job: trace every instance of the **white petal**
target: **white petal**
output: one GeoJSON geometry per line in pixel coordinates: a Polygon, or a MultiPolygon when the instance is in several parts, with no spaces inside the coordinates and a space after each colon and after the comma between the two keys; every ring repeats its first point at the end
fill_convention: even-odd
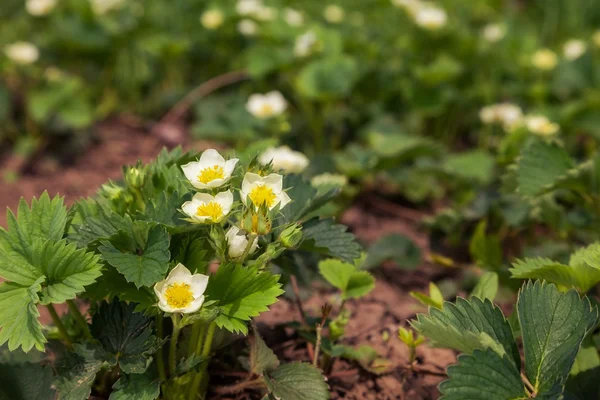
{"type": "Polygon", "coordinates": [[[183,264],[179,263],[169,274],[167,278],[165,283],[167,286],[176,283],[180,282],[189,284],[192,274],[183,264]]]}
{"type": "Polygon", "coordinates": [[[201,184],[202,183],[198,181],[198,175],[199,175],[202,168],[199,162],[191,162],[182,166],[181,167],[187,179],[195,186],[199,183],[201,184]]]}
{"type": "Polygon", "coordinates": [[[203,169],[208,167],[212,167],[216,165],[223,166],[226,160],[219,154],[219,152],[214,149],[209,149],[204,151],[201,156],[199,162],[203,169]]]}
{"type": "Polygon", "coordinates": [[[192,218],[196,217],[197,207],[198,209],[198,203],[197,203],[193,201],[186,201],[181,207],[182,211],[187,215],[192,218]]]}
{"type": "Polygon", "coordinates": [[[158,304],[158,307],[163,311],[168,313],[172,313],[176,312],[176,309],[173,308],[166,303],[161,300],[158,304]]]}
{"type": "Polygon", "coordinates": [[[229,190],[226,191],[218,193],[215,197],[215,201],[221,205],[223,211],[223,215],[226,216],[231,210],[233,202],[233,193],[229,190]]]}
{"type": "Polygon", "coordinates": [[[193,197],[192,201],[198,205],[196,206],[199,206],[203,204],[207,204],[211,202],[215,201],[215,197],[209,194],[205,193],[198,193],[193,196],[193,197]]]}
{"type": "Polygon", "coordinates": [[[282,191],[277,197],[279,205],[279,209],[286,207],[284,206],[291,202],[291,199],[287,193],[282,191]]]}
{"type": "Polygon", "coordinates": [[[272,173],[267,176],[262,178],[262,182],[273,190],[275,194],[277,194],[283,190],[283,180],[282,175],[273,173],[272,173]]]}
{"type": "Polygon", "coordinates": [[[222,186],[227,181],[226,179],[218,178],[216,179],[214,179],[206,184],[206,187],[211,188],[216,188],[222,186]]]}
{"type": "Polygon", "coordinates": [[[182,309],[179,309],[178,312],[185,313],[193,313],[200,309],[203,303],[205,298],[204,296],[200,296],[192,301],[188,306],[182,309]]]}
{"type": "Polygon", "coordinates": [[[193,295],[196,298],[202,295],[205,291],[209,280],[209,276],[202,274],[195,274],[193,275],[192,276],[191,283],[191,287],[193,295]]]}
{"type": "Polygon", "coordinates": [[[260,175],[253,173],[247,172],[249,173],[246,173],[243,180],[242,185],[241,191],[246,194],[249,194],[253,188],[256,184],[261,182],[263,179],[260,175]]]}
{"type": "Polygon", "coordinates": [[[166,281],[167,280],[164,280],[159,282],[154,285],[154,291],[157,297],[160,301],[164,301],[164,299],[163,292],[166,281]]]}
{"type": "Polygon", "coordinates": [[[226,161],[224,165],[224,172],[226,179],[230,178],[234,170],[237,163],[238,163],[239,159],[235,158],[226,161]]]}
{"type": "Polygon", "coordinates": [[[265,101],[264,96],[260,94],[252,94],[248,99],[246,106],[247,111],[251,114],[254,115],[260,114],[262,108],[265,101]]]}

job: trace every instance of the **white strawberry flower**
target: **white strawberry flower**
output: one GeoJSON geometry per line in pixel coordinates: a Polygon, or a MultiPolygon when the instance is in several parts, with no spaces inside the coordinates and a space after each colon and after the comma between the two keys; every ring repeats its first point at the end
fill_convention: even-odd
{"type": "Polygon", "coordinates": [[[255,15],[260,12],[261,9],[264,8],[262,1],[258,0],[239,0],[236,6],[236,10],[239,15],[247,16],[248,15],[255,15]]]}
{"type": "Polygon", "coordinates": [[[298,11],[292,8],[285,8],[284,10],[283,17],[286,23],[291,26],[298,27],[303,25],[304,23],[304,18],[301,12],[298,11]]]}
{"type": "Polygon", "coordinates": [[[328,5],[323,12],[324,17],[327,22],[335,24],[340,23],[344,20],[345,16],[345,12],[343,8],[337,5],[328,5]]]}
{"type": "Polygon", "coordinates": [[[532,133],[539,136],[544,136],[546,137],[555,135],[560,130],[560,126],[556,123],[551,122],[548,118],[542,115],[530,115],[525,117],[525,124],[528,130],[532,133]]]}
{"type": "Polygon", "coordinates": [[[154,291],[159,300],[158,306],[162,311],[170,313],[194,313],[200,309],[205,299],[204,295],[209,279],[208,275],[198,274],[192,274],[183,264],[179,263],[169,274],[166,279],[155,284],[154,291]]]}
{"type": "Polygon", "coordinates": [[[283,190],[283,180],[282,175],[272,173],[265,177],[259,175],[254,173],[246,173],[243,180],[240,193],[242,201],[246,202],[248,197],[257,209],[264,205],[269,209],[272,209],[279,205],[280,210],[291,201],[290,197],[283,190]]]}
{"type": "Polygon", "coordinates": [[[6,56],[16,63],[22,65],[28,65],[33,63],[37,61],[39,57],[39,51],[37,47],[31,43],[27,42],[16,42],[5,47],[5,52],[6,56]]]}
{"type": "Polygon", "coordinates": [[[574,61],[583,55],[587,51],[587,46],[585,42],[581,40],[573,39],[566,42],[563,47],[563,54],[566,59],[570,61],[574,61]]]}
{"type": "Polygon", "coordinates": [[[485,26],[482,31],[483,36],[485,40],[491,43],[495,43],[501,40],[505,37],[507,29],[504,24],[497,23],[493,23],[485,26]]]}
{"type": "Polygon", "coordinates": [[[309,165],[309,160],[303,153],[290,149],[287,145],[275,148],[270,148],[264,151],[259,157],[259,162],[265,166],[271,162],[274,169],[283,171],[286,173],[301,173],[309,165]]]}
{"type": "Polygon", "coordinates": [[[265,94],[252,94],[247,101],[246,108],[249,113],[258,118],[263,119],[267,119],[281,114],[287,109],[287,102],[283,96],[279,91],[272,91],[265,94]]]}
{"type": "Polygon", "coordinates": [[[44,16],[48,14],[53,10],[56,5],[57,1],[55,0],[27,0],[25,7],[28,13],[33,16],[44,16]]]}
{"type": "Polygon", "coordinates": [[[317,42],[317,37],[315,33],[311,31],[309,31],[297,37],[295,41],[294,50],[294,55],[297,57],[305,57],[309,55],[312,51],[314,47],[317,42]]]}
{"type": "Polygon", "coordinates": [[[234,199],[231,191],[227,190],[219,193],[214,196],[206,193],[198,193],[194,195],[191,201],[185,202],[182,206],[182,211],[189,216],[189,221],[197,223],[220,223],[231,211],[234,199]]]}
{"type": "Polygon", "coordinates": [[[538,69],[545,71],[553,70],[558,63],[558,58],[555,52],[549,49],[540,49],[533,54],[531,61],[533,66],[538,69]]]}
{"type": "MultiPolygon", "coordinates": [[[[231,226],[229,230],[226,232],[225,236],[228,246],[228,254],[231,259],[235,259],[239,258],[243,255],[248,244],[248,238],[246,233],[242,231],[236,226],[231,226]]],[[[258,238],[254,236],[253,242],[250,248],[249,254],[253,253],[257,250],[258,246],[258,238]]]]}
{"type": "Polygon", "coordinates": [[[397,7],[402,8],[411,16],[414,17],[419,10],[423,7],[423,3],[419,0],[391,0],[392,4],[397,7]]]}
{"type": "Polygon", "coordinates": [[[218,28],[223,24],[225,19],[224,15],[222,11],[218,9],[211,9],[213,10],[208,10],[203,13],[200,18],[201,23],[203,27],[210,30],[214,30],[218,28]]]}
{"type": "Polygon", "coordinates": [[[417,10],[414,16],[415,21],[417,25],[426,29],[431,30],[438,30],[442,28],[446,25],[447,21],[447,15],[444,9],[430,5],[421,7],[417,10]]]}
{"type": "Polygon", "coordinates": [[[181,167],[186,177],[196,189],[208,189],[220,187],[229,181],[239,159],[233,158],[229,160],[225,160],[215,149],[208,149],[202,153],[199,161],[189,163],[181,167]]]}
{"type": "Polygon", "coordinates": [[[237,28],[240,33],[245,36],[255,36],[258,32],[258,24],[254,21],[250,19],[243,19],[238,22],[237,28]]]}

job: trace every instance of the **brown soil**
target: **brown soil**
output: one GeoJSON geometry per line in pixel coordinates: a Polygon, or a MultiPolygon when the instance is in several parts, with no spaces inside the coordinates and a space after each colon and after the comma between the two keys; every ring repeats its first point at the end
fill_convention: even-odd
{"type": "MultiPolygon", "coordinates": [[[[349,301],[346,306],[353,314],[342,343],[355,346],[367,343],[391,362],[390,372],[378,376],[370,373],[351,363],[340,360],[335,362],[328,380],[333,399],[366,400],[409,399],[435,399],[439,397],[437,386],[445,377],[445,367],[455,361],[455,352],[421,346],[417,349],[417,363],[411,370],[408,366],[408,350],[397,337],[398,326],[405,325],[417,312],[426,311],[407,293],[412,290],[424,291],[429,281],[441,277],[441,270],[425,263],[415,271],[404,271],[393,265],[385,265],[375,271],[377,280],[375,290],[359,301],[349,301]]],[[[121,174],[121,165],[135,163],[138,159],[150,161],[164,145],[181,144],[185,147],[193,145],[177,132],[170,136],[149,134],[147,130],[113,122],[105,124],[97,130],[97,141],[85,154],[65,165],[48,158],[42,158],[27,166],[11,157],[0,161],[0,180],[9,170],[20,169],[24,172],[16,182],[0,184],[0,205],[15,210],[21,196],[29,199],[47,190],[51,195],[58,193],[65,196],[69,205],[81,197],[92,195],[107,179],[118,179],[121,174]]],[[[423,214],[415,210],[404,208],[377,198],[362,199],[346,211],[342,219],[361,240],[368,243],[388,233],[401,233],[414,240],[426,256],[429,250],[427,236],[418,230],[418,223],[423,214]]],[[[283,360],[309,361],[311,348],[291,330],[282,328],[283,323],[302,319],[294,302],[283,298],[260,317],[258,323],[261,333],[283,360]]],[[[314,294],[302,304],[308,315],[319,316],[320,308],[325,302],[336,304],[333,291],[317,287],[314,294]]],[[[244,393],[235,397],[213,397],[225,399],[255,398],[251,393],[244,393]]],[[[50,320],[45,309],[40,309],[44,323],[50,320]]],[[[207,147],[207,143],[193,143],[197,149],[207,147]]],[[[5,219],[0,217],[0,225],[5,226],[5,219]]],[[[214,380],[220,380],[220,376],[213,376],[214,380]]]]}

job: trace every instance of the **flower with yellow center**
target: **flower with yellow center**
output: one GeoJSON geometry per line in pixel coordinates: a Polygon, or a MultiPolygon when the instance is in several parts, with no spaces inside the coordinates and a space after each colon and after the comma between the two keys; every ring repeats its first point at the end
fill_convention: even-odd
{"type": "Polygon", "coordinates": [[[525,124],[528,130],[532,133],[536,135],[545,137],[554,136],[560,130],[560,126],[556,123],[551,122],[548,118],[542,115],[530,115],[525,117],[525,124]]]}
{"type": "Polygon", "coordinates": [[[197,162],[191,162],[181,167],[186,177],[196,189],[208,189],[220,187],[229,181],[237,163],[239,161],[236,157],[226,161],[215,149],[210,149],[205,151],[197,162]]]}
{"type": "Polygon", "coordinates": [[[233,204],[233,195],[231,191],[227,190],[228,191],[221,192],[214,196],[206,193],[199,193],[195,194],[191,201],[185,202],[182,206],[182,211],[189,217],[188,221],[196,223],[217,223],[222,221],[230,212],[233,204]]]}
{"type": "Polygon", "coordinates": [[[281,114],[287,109],[287,102],[280,92],[276,91],[272,91],[263,95],[261,94],[252,94],[249,98],[246,107],[248,112],[257,118],[262,119],[267,119],[281,114]]]}
{"type": "Polygon", "coordinates": [[[248,197],[257,209],[262,206],[266,206],[268,209],[272,209],[279,205],[280,210],[291,201],[290,197],[283,190],[283,179],[281,175],[273,173],[263,177],[254,173],[246,173],[243,180],[240,194],[243,202],[247,202],[248,197]]]}
{"type": "Polygon", "coordinates": [[[552,50],[548,49],[540,49],[533,54],[532,59],[532,65],[536,68],[545,71],[549,71],[554,69],[558,63],[558,58],[556,54],[552,50]]]}
{"type": "Polygon", "coordinates": [[[170,313],[193,313],[200,309],[204,301],[203,293],[205,292],[209,278],[207,275],[199,274],[192,274],[183,264],[179,263],[169,274],[166,279],[155,284],[154,291],[159,300],[158,306],[162,311],[170,313]]]}

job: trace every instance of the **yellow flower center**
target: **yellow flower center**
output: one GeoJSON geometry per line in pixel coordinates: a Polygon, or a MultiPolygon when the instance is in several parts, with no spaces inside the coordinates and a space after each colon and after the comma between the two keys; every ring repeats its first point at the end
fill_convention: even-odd
{"type": "Polygon", "coordinates": [[[212,221],[217,221],[221,218],[223,214],[223,210],[221,205],[215,201],[211,201],[211,202],[200,205],[197,209],[196,215],[202,217],[210,217],[212,221]]]}
{"type": "Polygon", "coordinates": [[[276,200],[276,196],[272,189],[265,185],[256,185],[252,190],[249,195],[250,198],[254,204],[258,207],[262,206],[263,204],[270,208],[276,200]]]}
{"type": "Polygon", "coordinates": [[[175,283],[170,285],[169,285],[165,292],[165,297],[168,305],[173,308],[178,309],[184,308],[188,306],[194,299],[191,289],[190,285],[185,283],[175,283]]]}
{"type": "Polygon", "coordinates": [[[262,105],[259,111],[259,115],[262,116],[269,116],[273,114],[274,109],[272,105],[268,103],[266,103],[262,105]]]}
{"type": "Polygon", "coordinates": [[[223,167],[218,165],[214,165],[214,166],[203,169],[198,176],[198,180],[202,183],[207,184],[212,181],[216,179],[223,179],[225,176],[223,167]]]}

